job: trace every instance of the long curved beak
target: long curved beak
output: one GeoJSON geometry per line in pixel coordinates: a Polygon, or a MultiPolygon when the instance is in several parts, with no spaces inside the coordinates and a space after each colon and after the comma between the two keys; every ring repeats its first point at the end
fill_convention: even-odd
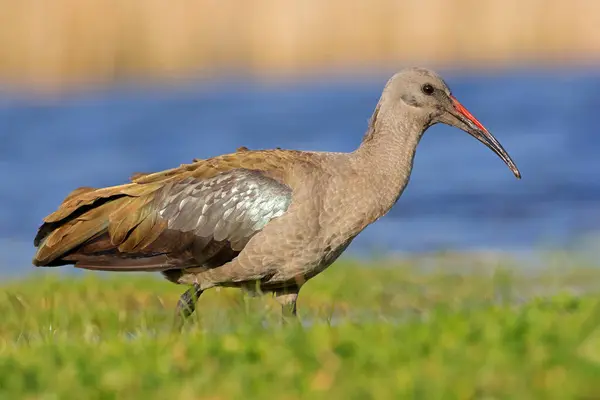
{"type": "Polygon", "coordinates": [[[450,114],[460,121],[460,124],[455,124],[458,128],[463,130],[471,135],[484,144],[497,154],[506,164],[512,171],[516,178],[521,179],[521,173],[514,162],[506,151],[496,138],[453,96],[449,95],[452,103],[453,110],[448,110],[450,114]]]}

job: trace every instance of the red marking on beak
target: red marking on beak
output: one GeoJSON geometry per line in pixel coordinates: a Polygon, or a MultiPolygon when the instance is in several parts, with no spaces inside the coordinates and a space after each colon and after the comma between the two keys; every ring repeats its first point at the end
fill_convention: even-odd
{"type": "Polygon", "coordinates": [[[485,132],[487,132],[487,129],[468,111],[454,96],[450,95],[450,97],[456,110],[464,116],[480,129],[485,132]]]}

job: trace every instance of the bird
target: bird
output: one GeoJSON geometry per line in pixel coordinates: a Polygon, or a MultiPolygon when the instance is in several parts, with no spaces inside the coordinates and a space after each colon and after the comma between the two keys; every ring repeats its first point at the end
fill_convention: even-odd
{"type": "Polygon", "coordinates": [[[45,217],[34,239],[36,250],[32,265],[39,267],[54,267],[68,265],[83,269],[119,272],[132,271],[160,272],[168,281],[188,287],[179,300],[175,309],[174,328],[180,330],[195,311],[198,299],[204,291],[217,287],[236,287],[251,295],[272,294],[280,304],[282,320],[297,320],[297,301],[300,290],[307,282],[331,265],[346,249],[360,232],[386,214],[398,200],[409,183],[417,146],[427,128],[439,123],[455,127],[469,134],[492,150],[520,180],[522,174],[502,145],[454,96],[445,81],[434,71],[421,67],[407,67],[394,74],[385,84],[360,144],[352,152],[333,152],[274,149],[252,150],[242,146],[236,152],[205,159],[194,159],[192,163],[154,173],[137,174],[124,184],[104,188],[81,187],[69,193],[55,211],[45,217]]]}

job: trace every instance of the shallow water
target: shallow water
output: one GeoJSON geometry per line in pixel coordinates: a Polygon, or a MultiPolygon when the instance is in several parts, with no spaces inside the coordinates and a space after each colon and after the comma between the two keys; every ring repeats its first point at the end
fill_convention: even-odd
{"type": "MultiPolygon", "coordinates": [[[[33,252],[32,239],[43,216],[54,210],[68,192],[78,186],[100,186],[121,183],[133,172],[162,170],[199,157],[203,158],[234,151],[241,144],[255,149],[276,147],[331,151],[350,151],[358,145],[386,77],[373,77],[356,81],[345,79],[260,86],[239,81],[234,83],[188,84],[180,87],[160,88],[115,86],[102,91],[74,94],[55,101],[26,98],[6,92],[0,94],[0,178],[5,188],[0,193],[0,268],[17,265],[26,270],[33,252]]],[[[600,108],[600,74],[582,71],[520,71],[468,76],[445,74],[454,93],[500,140],[524,174],[519,182],[493,153],[465,133],[442,125],[430,129],[420,144],[410,185],[390,214],[363,232],[348,251],[362,256],[377,252],[417,252],[441,249],[468,250],[527,251],[545,246],[568,247],[600,229],[600,135],[595,120],[600,108]]]]}

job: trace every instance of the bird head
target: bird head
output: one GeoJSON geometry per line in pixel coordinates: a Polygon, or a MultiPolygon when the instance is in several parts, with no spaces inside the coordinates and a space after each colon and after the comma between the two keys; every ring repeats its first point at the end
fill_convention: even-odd
{"type": "Polygon", "coordinates": [[[518,179],[522,177],[515,163],[500,143],[484,126],[479,120],[470,113],[466,107],[461,104],[451,92],[448,86],[440,76],[431,70],[420,68],[408,68],[397,73],[388,82],[381,97],[391,101],[386,102],[393,107],[411,108],[411,113],[417,117],[426,127],[439,123],[443,123],[461,129],[483,143],[500,157],[518,179]]]}

